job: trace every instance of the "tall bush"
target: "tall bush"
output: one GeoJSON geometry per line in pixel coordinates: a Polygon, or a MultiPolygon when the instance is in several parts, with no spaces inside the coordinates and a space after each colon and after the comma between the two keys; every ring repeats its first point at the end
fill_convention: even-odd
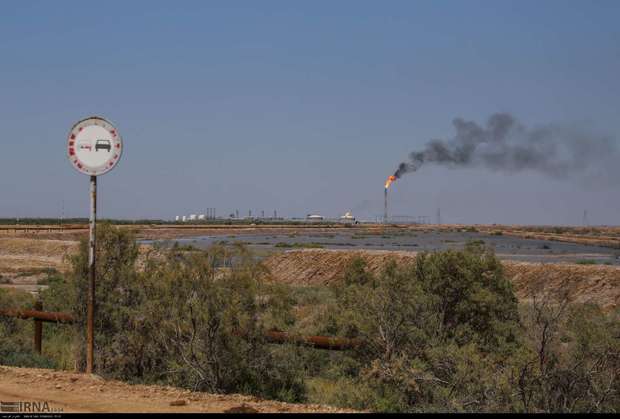
{"type": "Polygon", "coordinates": [[[354,378],[362,385],[373,389],[373,396],[368,399],[367,408],[390,411],[411,411],[426,410],[471,411],[492,410],[502,403],[507,391],[503,381],[504,371],[500,360],[514,351],[517,345],[519,322],[517,301],[508,282],[503,276],[501,265],[490,250],[477,246],[469,246],[463,251],[450,251],[419,255],[412,266],[399,267],[392,261],[378,278],[368,278],[369,273],[361,271],[359,262],[354,263],[344,277],[348,279],[339,292],[335,312],[331,318],[338,322],[340,332],[365,342],[355,354],[359,364],[354,378]]]}
{"type": "MultiPolygon", "coordinates": [[[[263,319],[277,320],[279,313],[270,312],[270,307],[286,307],[276,301],[280,294],[268,295],[270,290],[260,282],[262,268],[243,247],[228,249],[216,246],[206,251],[176,247],[152,249],[141,256],[139,247],[132,234],[124,230],[104,224],[98,230],[95,341],[95,367],[98,374],[131,381],[166,383],[211,392],[240,392],[287,400],[303,400],[304,388],[299,366],[280,356],[265,341],[263,319]],[[260,302],[267,297],[275,304],[265,305],[260,302]]],[[[88,275],[88,249],[84,241],[73,261],[73,272],[68,281],[76,291],[73,308],[77,318],[77,330],[80,365],[84,364],[84,345],[88,275]]]]}

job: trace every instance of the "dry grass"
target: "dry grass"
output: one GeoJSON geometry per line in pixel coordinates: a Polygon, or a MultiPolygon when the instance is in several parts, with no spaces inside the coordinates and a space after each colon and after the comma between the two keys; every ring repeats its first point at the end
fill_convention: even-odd
{"type": "Polygon", "coordinates": [[[16,255],[37,256],[52,257],[56,258],[61,257],[77,249],[77,242],[69,240],[54,240],[25,238],[0,238],[0,255],[16,255]]]}
{"type": "Polygon", "coordinates": [[[63,272],[69,268],[66,257],[77,250],[78,242],[66,240],[53,240],[15,237],[11,238],[0,238],[0,276],[3,280],[2,288],[17,288],[32,292],[38,288],[37,283],[46,277],[48,273],[56,271],[63,272]]]}
{"type": "Polygon", "coordinates": [[[560,300],[565,293],[570,301],[581,303],[591,302],[599,305],[606,310],[612,310],[618,307],[620,300],[620,267],[599,265],[559,264],[539,264],[516,262],[503,262],[507,276],[511,279],[516,293],[521,300],[529,300],[532,295],[544,295],[555,300],[560,300]]]}

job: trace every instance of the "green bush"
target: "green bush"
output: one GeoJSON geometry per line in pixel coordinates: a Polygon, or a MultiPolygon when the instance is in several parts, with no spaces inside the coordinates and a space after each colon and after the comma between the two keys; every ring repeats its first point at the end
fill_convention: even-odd
{"type": "MultiPolygon", "coordinates": [[[[135,377],[141,378],[144,374],[144,365],[139,356],[148,345],[148,331],[135,321],[140,317],[140,306],[144,299],[144,288],[140,283],[136,267],[138,247],[131,232],[114,227],[106,223],[102,223],[98,225],[97,236],[96,263],[97,277],[95,298],[96,302],[95,333],[95,368],[98,373],[118,378],[135,377]]],[[[66,283],[56,283],[57,287],[52,287],[50,294],[66,293],[65,305],[76,317],[76,363],[81,370],[85,368],[85,347],[87,312],[87,299],[89,279],[88,256],[88,241],[81,240],[79,252],[71,258],[72,271],[68,276],[66,283]]],[[[46,307],[50,304],[46,301],[46,307]]]]}
{"type": "Polygon", "coordinates": [[[530,296],[531,303],[518,305],[510,284],[504,277],[501,265],[491,250],[471,243],[461,252],[449,251],[418,255],[413,266],[398,267],[392,262],[378,277],[370,274],[362,260],[353,260],[343,276],[341,286],[333,288],[335,301],[329,304],[330,312],[321,318],[324,331],[360,339],[364,342],[360,348],[307,379],[313,401],[376,411],[397,412],[613,412],[620,410],[620,324],[617,313],[605,314],[595,305],[555,303],[547,296],[530,296]]]}
{"type": "Polygon", "coordinates": [[[580,259],[575,262],[576,264],[585,265],[596,265],[597,263],[597,261],[593,259],[580,259]]]}
{"type": "Polygon", "coordinates": [[[352,259],[346,269],[343,278],[345,286],[354,285],[365,285],[370,283],[373,279],[372,275],[367,271],[367,265],[365,260],[361,257],[356,257],[352,259]]]}
{"type": "MultiPolygon", "coordinates": [[[[214,247],[206,251],[188,251],[181,247],[154,251],[145,257],[142,270],[137,269],[139,251],[134,237],[128,232],[103,224],[98,229],[95,341],[95,369],[101,375],[136,382],[154,382],[213,392],[245,393],[291,401],[303,400],[304,388],[299,365],[275,351],[264,339],[265,318],[276,324],[287,312],[286,296],[261,283],[262,269],[242,246],[230,248],[214,247]],[[260,304],[265,297],[270,301],[270,305],[260,304]]],[[[66,282],[56,282],[47,294],[51,304],[67,288],[73,288],[66,300],[77,319],[77,362],[83,369],[88,273],[88,249],[84,241],[79,252],[72,260],[73,272],[66,282]]]]}
{"type": "Polygon", "coordinates": [[[496,409],[507,391],[502,383],[501,360],[516,350],[519,321],[517,302],[509,283],[503,276],[501,265],[490,250],[477,246],[468,246],[465,251],[450,251],[419,255],[412,266],[400,268],[392,261],[378,278],[373,278],[359,261],[354,261],[346,273],[331,320],[337,324],[337,331],[347,336],[362,339],[365,343],[354,353],[357,368],[350,368],[349,379],[353,379],[361,388],[372,389],[371,396],[365,398],[365,408],[382,411],[482,411],[496,409]]]}
{"type": "Polygon", "coordinates": [[[277,295],[270,295],[270,305],[260,305],[262,285],[259,279],[262,272],[260,267],[248,253],[231,251],[224,248],[213,248],[207,252],[192,254],[173,253],[165,261],[148,264],[144,275],[146,292],[146,301],[143,310],[154,331],[153,337],[156,343],[166,350],[169,371],[175,371],[172,377],[177,384],[211,392],[242,392],[290,400],[301,400],[303,393],[303,384],[294,373],[296,367],[279,358],[265,341],[265,330],[261,321],[269,310],[279,308],[277,295]],[[222,265],[233,267],[225,271],[217,268],[222,265]]]}
{"type": "MultiPolygon", "coordinates": [[[[49,357],[41,355],[35,352],[33,346],[33,321],[0,316],[0,365],[40,368],[53,368],[58,365],[49,357]]],[[[20,291],[0,289],[0,308],[5,309],[32,308],[34,300],[30,294],[20,291]]]]}
{"type": "Polygon", "coordinates": [[[32,368],[57,368],[57,363],[52,359],[46,356],[37,353],[30,347],[24,346],[17,342],[13,342],[11,337],[2,336],[1,338],[3,342],[0,345],[0,365],[10,366],[32,368]]]}
{"type": "Polygon", "coordinates": [[[620,343],[617,338],[620,334],[620,325],[617,312],[605,315],[598,306],[587,304],[551,304],[548,299],[533,298],[531,303],[523,307],[524,334],[527,338],[526,357],[512,363],[515,388],[519,396],[520,409],[527,412],[559,412],[564,413],[587,412],[617,412],[620,408],[620,343]]]}
{"type": "Polygon", "coordinates": [[[293,243],[279,242],[274,245],[274,247],[279,248],[321,248],[325,247],[321,244],[312,242],[313,243],[301,243],[297,242],[293,243]]]}

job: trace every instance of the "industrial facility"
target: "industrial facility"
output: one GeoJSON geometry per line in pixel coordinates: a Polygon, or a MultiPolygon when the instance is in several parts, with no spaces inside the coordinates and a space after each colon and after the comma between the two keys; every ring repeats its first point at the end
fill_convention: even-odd
{"type": "MultiPolygon", "coordinates": [[[[268,215],[264,210],[256,211],[248,210],[245,216],[241,215],[239,210],[232,211],[226,216],[217,216],[215,208],[209,208],[203,213],[193,213],[186,215],[176,215],[172,221],[179,223],[200,223],[232,221],[247,222],[285,222],[290,221],[292,222],[323,223],[362,224],[369,223],[414,224],[431,224],[431,217],[424,215],[389,215],[387,212],[387,189],[385,189],[385,212],[381,215],[374,215],[369,218],[361,219],[353,215],[352,211],[347,211],[343,214],[335,217],[327,217],[318,213],[309,213],[304,217],[281,217],[275,209],[272,214],[268,215]]],[[[436,219],[439,220],[439,214],[436,219]]]]}

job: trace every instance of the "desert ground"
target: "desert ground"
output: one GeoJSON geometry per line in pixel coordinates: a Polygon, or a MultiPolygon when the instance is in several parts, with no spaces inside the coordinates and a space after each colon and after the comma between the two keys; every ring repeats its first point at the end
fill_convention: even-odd
{"type": "MultiPolygon", "coordinates": [[[[348,261],[355,255],[362,255],[377,272],[388,258],[395,258],[402,261],[413,259],[418,252],[462,248],[469,242],[483,243],[494,248],[497,255],[503,262],[507,274],[512,280],[519,298],[525,299],[532,291],[543,291],[551,295],[565,288],[575,301],[583,302],[592,299],[608,309],[616,308],[620,298],[620,227],[579,228],[555,227],[432,225],[397,226],[372,225],[344,226],[301,225],[187,226],[132,226],[120,226],[134,231],[146,248],[156,243],[166,246],[175,242],[206,249],[209,245],[242,243],[255,250],[270,270],[274,280],[302,285],[327,283],[338,276],[348,261]]],[[[45,279],[50,273],[66,271],[69,267],[67,257],[77,251],[80,238],[86,237],[84,226],[68,227],[62,230],[46,226],[22,230],[6,226],[0,229],[0,287],[21,289],[32,293],[45,286],[45,279]]]]}
{"type": "Polygon", "coordinates": [[[105,380],[98,376],[39,369],[0,367],[0,401],[47,402],[50,409],[61,409],[62,413],[104,413],[108,412],[123,413],[340,413],[345,413],[350,411],[323,406],[292,404],[263,400],[254,397],[241,395],[217,395],[195,392],[169,387],[133,385],[111,380],[105,380]]]}

